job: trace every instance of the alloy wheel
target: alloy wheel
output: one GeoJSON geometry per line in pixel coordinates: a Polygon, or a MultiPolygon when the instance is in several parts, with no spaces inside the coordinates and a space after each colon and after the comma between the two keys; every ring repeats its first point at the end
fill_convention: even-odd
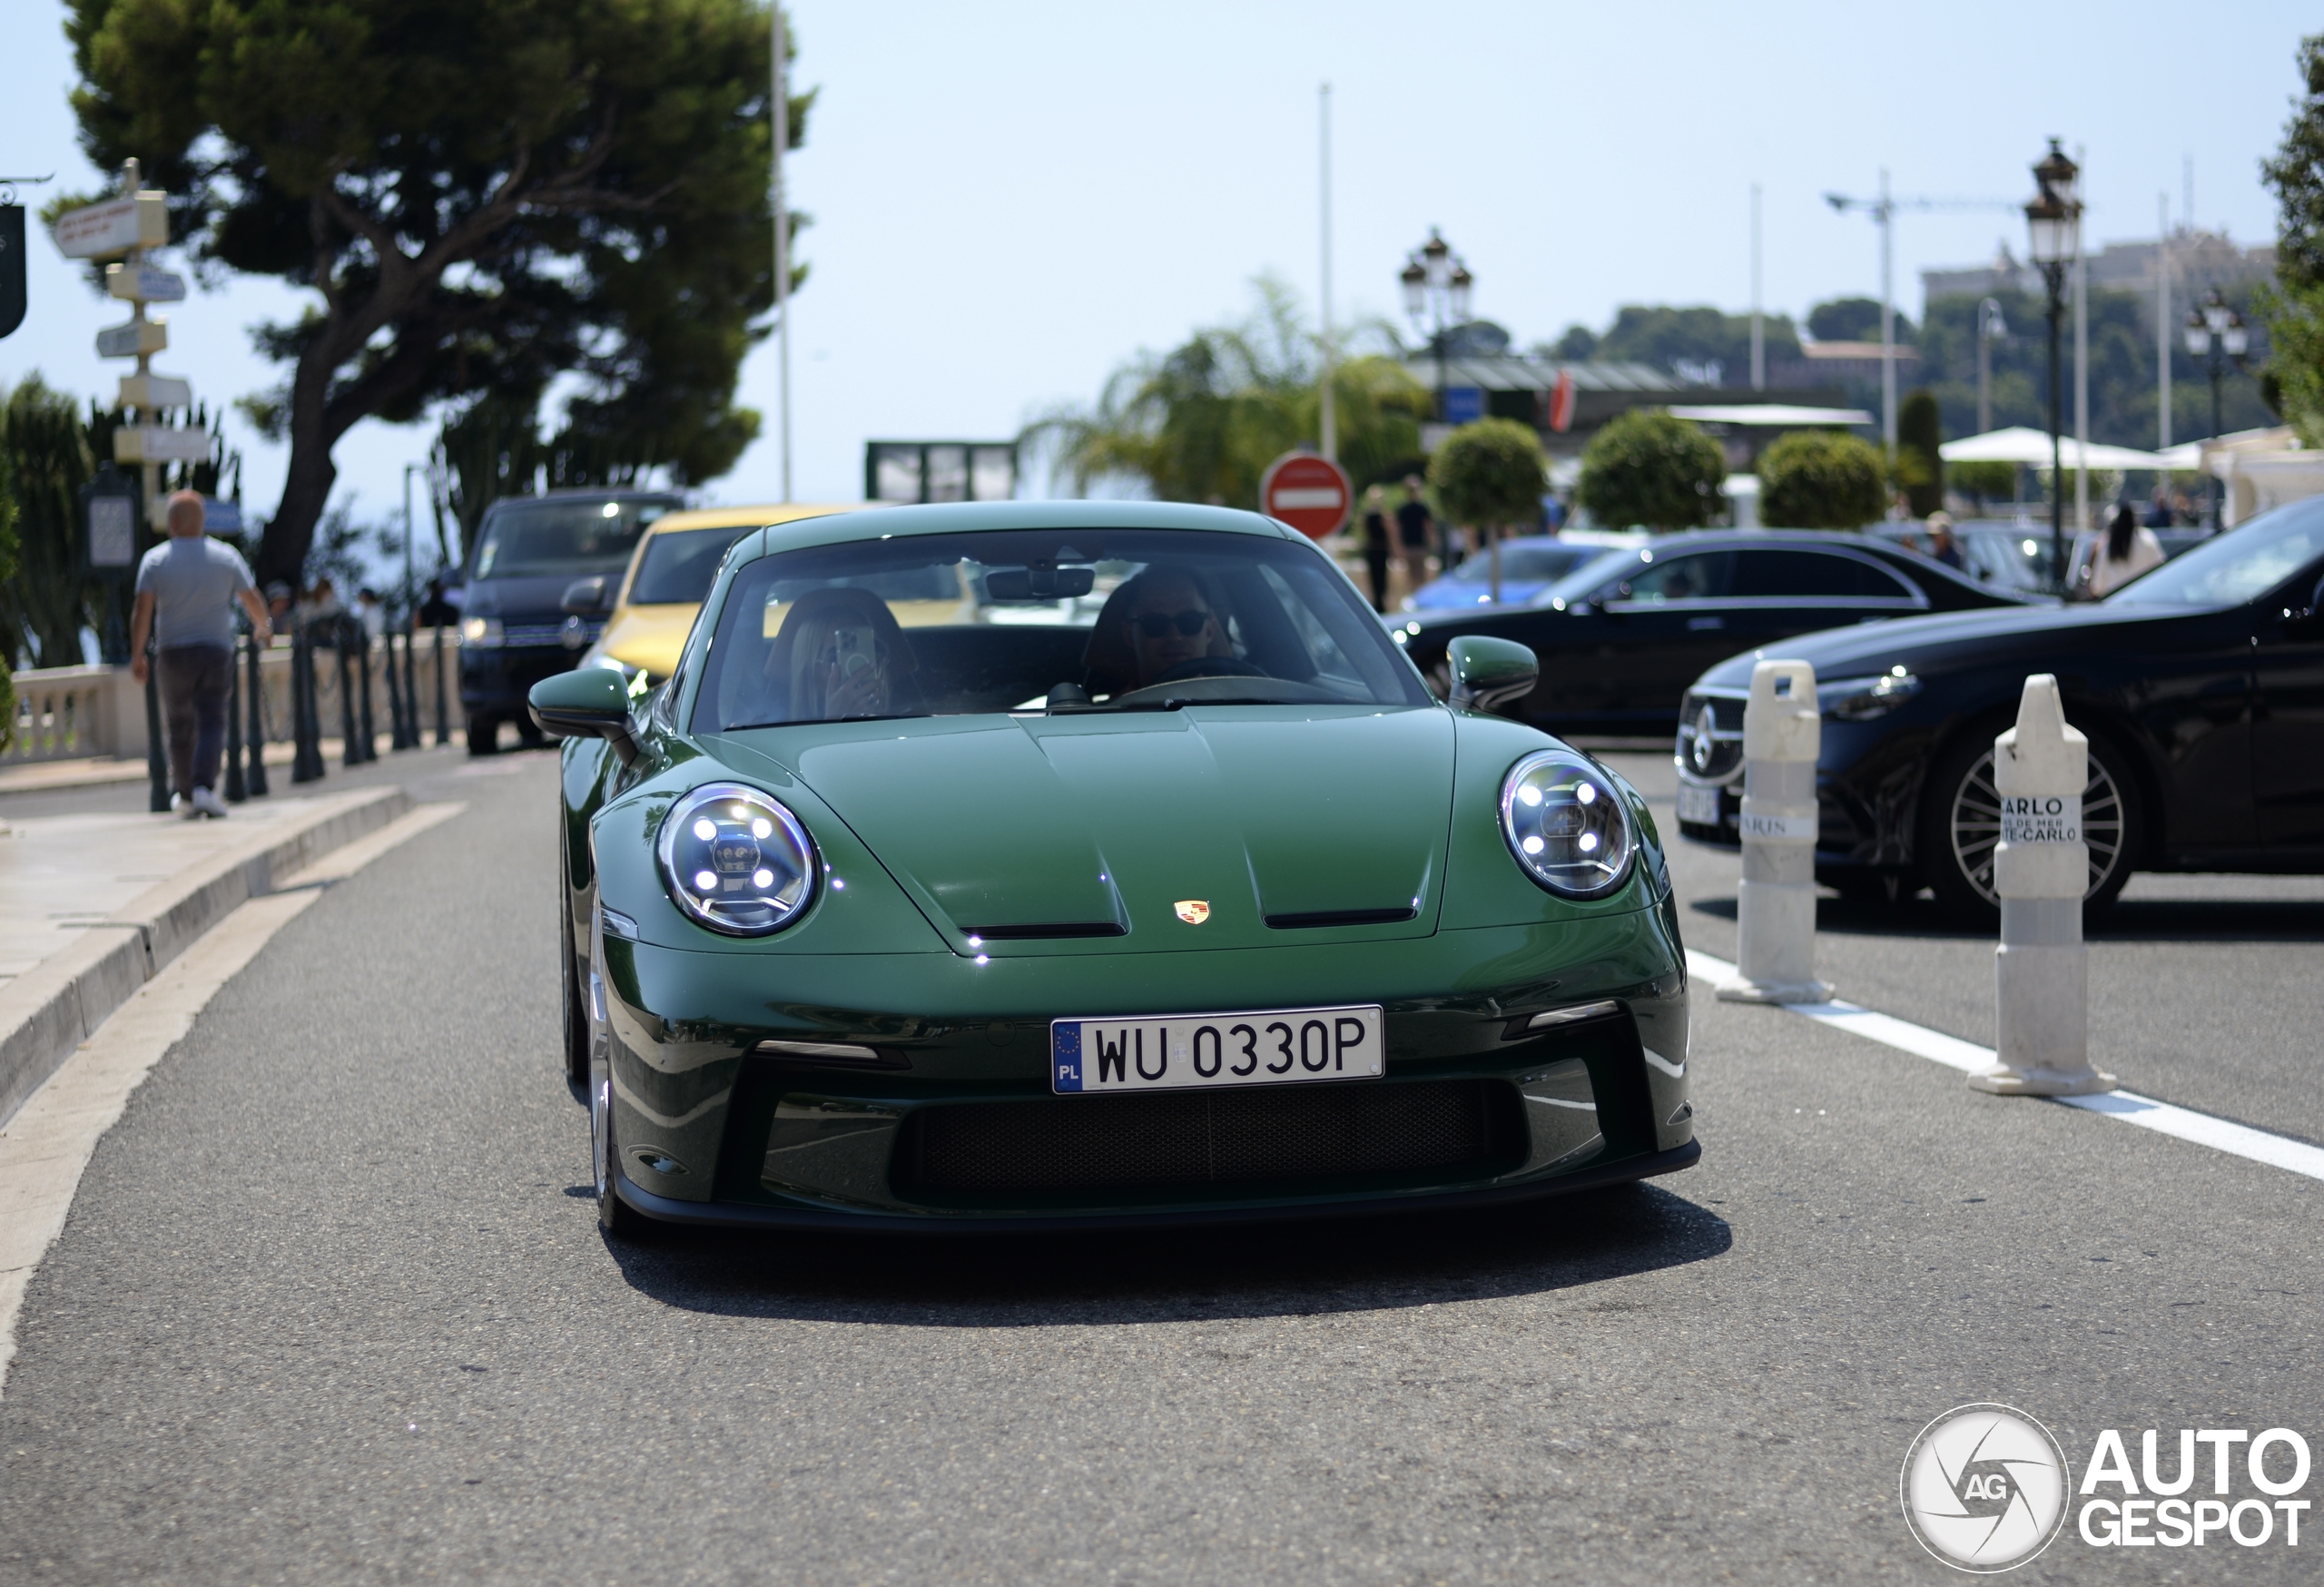
{"type": "MultiPolygon", "coordinates": [[[[1999,904],[1994,881],[1994,857],[2001,835],[2001,803],[1995,784],[1994,756],[1990,749],[1972,764],[1955,790],[1949,821],[1953,857],[1962,875],[1986,904],[1999,904]]],[[[2083,794],[2083,834],[2089,856],[2089,876],[2085,897],[2099,893],[2120,862],[2125,815],[2122,792],[2101,758],[2093,753],[2088,762],[2089,778],[2083,794]]]]}

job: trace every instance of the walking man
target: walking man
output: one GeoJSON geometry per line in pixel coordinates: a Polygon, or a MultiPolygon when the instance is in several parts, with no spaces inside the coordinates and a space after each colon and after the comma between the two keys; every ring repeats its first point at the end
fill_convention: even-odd
{"type": "Polygon", "coordinates": [[[158,690],[173,787],[170,807],[183,818],[225,817],[229,808],[214,791],[223,754],[233,655],[232,605],[241,602],[261,646],[271,637],[267,610],[242,557],[230,547],[205,537],[202,498],[182,489],[170,497],[167,510],[168,538],[147,553],[138,567],[132,622],[133,675],[142,685],[147,677],[146,643],[150,632],[155,639],[158,690]]]}

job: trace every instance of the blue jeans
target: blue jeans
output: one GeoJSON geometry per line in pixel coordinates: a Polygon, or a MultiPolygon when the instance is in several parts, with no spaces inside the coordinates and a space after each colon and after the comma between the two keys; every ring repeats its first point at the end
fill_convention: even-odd
{"type": "Polygon", "coordinates": [[[225,744],[233,651],[226,647],[199,645],[161,649],[156,656],[157,687],[173,785],[179,794],[189,797],[195,787],[216,789],[225,744]]]}

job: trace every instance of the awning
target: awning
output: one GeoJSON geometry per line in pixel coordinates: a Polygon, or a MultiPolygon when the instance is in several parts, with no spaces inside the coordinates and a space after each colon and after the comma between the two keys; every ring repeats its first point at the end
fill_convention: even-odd
{"type": "MultiPolygon", "coordinates": [[[[2052,439],[2046,432],[2020,425],[1941,444],[1939,453],[1945,462],[2000,462],[2047,468],[2052,459],[2052,439]]],[[[2061,465],[2066,468],[2114,469],[2155,469],[2171,466],[2161,454],[2102,444],[2092,444],[2084,451],[2072,436],[2062,436],[2057,445],[2061,465]]]]}
{"type": "Polygon", "coordinates": [[[1869,426],[1873,421],[1872,414],[1864,410],[1832,408],[1769,404],[1753,405],[1673,406],[1667,410],[1674,417],[1693,421],[1749,427],[1790,428],[1823,426],[1839,427],[1869,426]]]}

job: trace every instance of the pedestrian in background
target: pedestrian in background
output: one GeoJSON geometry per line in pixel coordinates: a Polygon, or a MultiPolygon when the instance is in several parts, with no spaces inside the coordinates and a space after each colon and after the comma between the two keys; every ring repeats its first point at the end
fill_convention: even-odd
{"type": "Polygon", "coordinates": [[[1391,558],[1391,538],[1383,486],[1374,483],[1366,493],[1361,524],[1362,548],[1375,611],[1384,614],[1389,611],[1389,568],[1391,558]]]}
{"type": "Polygon", "coordinates": [[[381,596],[369,586],[359,587],[357,612],[367,641],[375,645],[386,632],[387,614],[381,596]]]}
{"type": "Polygon", "coordinates": [[[133,675],[142,685],[148,676],[147,641],[150,633],[155,643],[154,669],[173,788],[170,807],[183,818],[226,817],[229,809],[214,791],[224,751],[234,643],[232,607],[238,601],[247,612],[258,644],[270,640],[269,616],[244,560],[233,548],[205,535],[203,501],[197,493],[182,489],[168,498],[166,521],[169,537],[144,555],[136,575],[131,639],[133,675]]]}
{"type": "Polygon", "coordinates": [[[1929,515],[1925,526],[1930,535],[1931,546],[1928,555],[1934,559],[1957,571],[1965,570],[1965,559],[1953,534],[1953,521],[1948,513],[1939,510],[1929,515]]]}
{"type": "Polygon", "coordinates": [[[1396,509],[1399,547],[1406,570],[1408,593],[1428,582],[1440,566],[1433,561],[1430,553],[1437,527],[1423,496],[1423,483],[1418,476],[1408,476],[1403,482],[1405,499],[1396,509]]]}
{"type": "Polygon", "coordinates": [[[2099,540],[2093,553],[2088,585],[2091,598],[2101,598],[2166,560],[2158,538],[2151,529],[2140,524],[2135,510],[2126,502],[2116,508],[2106,533],[2099,540]]]}

